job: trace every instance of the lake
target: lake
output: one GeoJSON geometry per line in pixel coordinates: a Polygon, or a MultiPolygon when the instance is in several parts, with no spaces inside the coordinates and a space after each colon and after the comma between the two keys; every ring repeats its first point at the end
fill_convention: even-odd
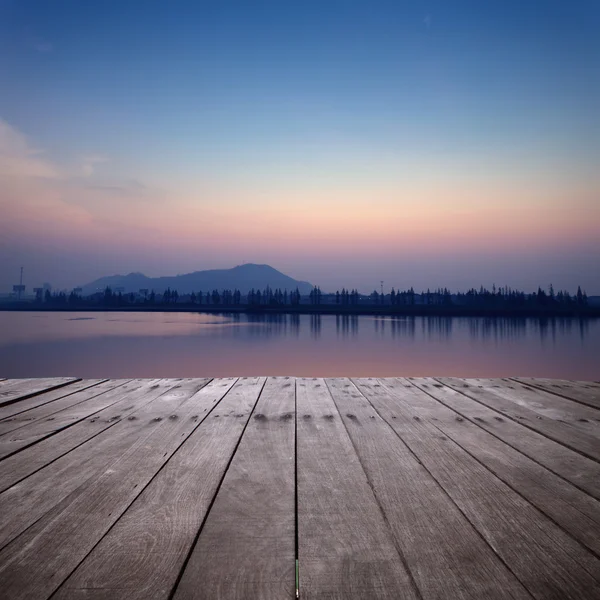
{"type": "Polygon", "coordinates": [[[131,378],[274,375],[314,376],[447,376],[480,377],[523,376],[592,380],[600,380],[600,320],[556,318],[393,317],[274,314],[268,315],[137,312],[0,312],[0,378],[59,376],[131,378]]]}

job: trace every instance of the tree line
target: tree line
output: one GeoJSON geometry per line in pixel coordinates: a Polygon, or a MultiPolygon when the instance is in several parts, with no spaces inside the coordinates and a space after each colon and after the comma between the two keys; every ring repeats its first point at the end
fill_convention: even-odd
{"type": "Polygon", "coordinates": [[[494,287],[490,290],[484,287],[470,289],[466,292],[451,293],[447,288],[417,292],[412,288],[401,290],[392,289],[389,293],[383,294],[375,290],[369,295],[359,294],[358,290],[343,288],[333,293],[323,293],[319,286],[315,286],[308,295],[302,296],[298,288],[292,291],[276,288],[252,289],[245,295],[238,289],[229,289],[193,292],[189,294],[181,294],[175,289],[167,288],[162,294],[151,291],[139,294],[115,292],[108,286],[104,291],[85,297],[75,293],[45,291],[43,298],[41,293],[36,297],[37,302],[53,305],[90,305],[121,306],[145,304],[155,306],[189,305],[196,306],[248,306],[252,307],[267,306],[274,307],[297,306],[304,302],[312,305],[333,304],[347,306],[389,305],[394,307],[409,306],[456,306],[491,309],[550,308],[576,309],[589,306],[587,294],[579,286],[576,293],[572,295],[566,290],[555,291],[551,284],[546,292],[540,286],[536,292],[528,293],[508,287],[494,287]]]}

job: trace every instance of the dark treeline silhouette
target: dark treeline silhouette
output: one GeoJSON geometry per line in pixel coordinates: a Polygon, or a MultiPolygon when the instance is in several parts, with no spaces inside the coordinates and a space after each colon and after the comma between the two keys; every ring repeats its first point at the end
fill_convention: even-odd
{"type": "Polygon", "coordinates": [[[405,290],[392,289],[389,293],[381,293],[375,290],[370,294],[361,294],[355,289],[342,288],[333,293],[325,293],[316,285],[308,295],[302,296],[297,288],[291,291],[284,289],[252,289],[245,295],[238,289],[197,291],[187,294],[179,294],[177,290],[169,288],[162,293],[157,293],[153,290],[141,290],[138,294],[113,291],[109,286],[103,291],[84,298],[74,290],[69,294],[61,292],[38,294],[33,304],[50,308],[87,307],[165,307],[182,309],[194,307],[212,308],[237,308],[241,310],[259,310],[288,308],[313,312],[387,312],[391,313],[424,314],[533,313],[600,313],[598,308],[590,307],[586,293],[579,287],[574,295],[564,290],[556,292],[551,284],[547,291],[540,288],[531,294],[507,287],[470,289],[466,292],[453,293],[446,288],[416,292],[412,287],[405,290]]]}

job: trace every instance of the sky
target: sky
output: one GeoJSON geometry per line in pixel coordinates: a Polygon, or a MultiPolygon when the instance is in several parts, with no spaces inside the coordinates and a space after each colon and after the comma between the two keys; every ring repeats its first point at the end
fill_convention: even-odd
{"type": "Polygon", "coordinates": [[[66,289],[108,274],[139,272],[154,276],[264,262],[294,277],[331,290],[345,286],[367,292],[380,286],[464,289],[494,284],[533,290],[540,286],[600,293],[600,4],[597,0],[413,0],[266,0],[88,0],[0,0],[0,292],[10,291],[23,265],[28,289],[46,282],[66,289]]]}

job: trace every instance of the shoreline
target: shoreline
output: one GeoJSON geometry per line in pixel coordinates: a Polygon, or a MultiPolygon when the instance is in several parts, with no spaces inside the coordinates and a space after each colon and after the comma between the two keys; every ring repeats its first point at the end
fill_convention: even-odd
{"type": "Polygon", "coordinates": [[[503,309],[456,306],[393,306],[388,305],[378,306],[348,306],[326,305],[276,306],[218,306],[204,305],[160,306],[156,305],[124,306],[55,306],[12,304],[0,306],[0,312],[162,312],[185,313],[230,313],[260,315],[285,314],[300,315],[375,316],[420,317],[485,317],[492,318],[501,317],[516,318],[520,317],[527,318],[600,318],[600,307],[588,307],[576,310],[569,310],[518,308],[503,309]]]}

